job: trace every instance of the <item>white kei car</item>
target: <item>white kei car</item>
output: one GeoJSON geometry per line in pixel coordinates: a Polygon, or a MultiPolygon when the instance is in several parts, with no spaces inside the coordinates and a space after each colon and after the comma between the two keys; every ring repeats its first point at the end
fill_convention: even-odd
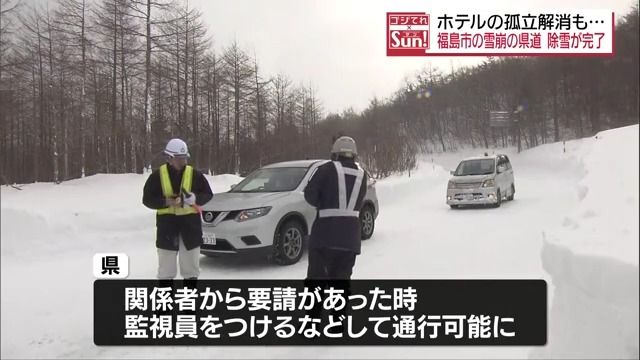
{"type": "Polygon", "coordinates": [[[464,205],[493,205],[497,207],[501,206],[503,200],[513,200],[515,193],[515,185],[514,172],[508,157],[503,154],[496,154],[496,155],[468,158],[461,161],[455,171],[451,172],[452,176],[448,183],[446,202],[453,209],[457,208],[464,205]]]}
{"type": "MultiPolygon", "coordinates": [[[[214,256],[222,254],[244,254],[251,253],[268,256],[281,266],[297,263],[302,256],[305,245],[317,213],[316,209],[307,203],[304,198],[304,189],[317,167],[329,160],[302,160],[270,164],[252,172],[241,182],[225,193],[215,194],[212,200],[202,207],[203,241],[201,253],[208,256],[214,256]]],[[[370,178],[364,202],[360,214],[362,239],[367,239],[372,236],[378,211],[378,202],[375,189],[375,180],[370,178]]]]}

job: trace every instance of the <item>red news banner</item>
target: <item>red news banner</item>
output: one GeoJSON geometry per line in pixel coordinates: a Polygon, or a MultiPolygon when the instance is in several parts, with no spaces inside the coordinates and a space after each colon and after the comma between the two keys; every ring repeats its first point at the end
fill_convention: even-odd
{"type": "Polygon", "coordinates": [[[387,56],[394,56],[614,56],[614,13],[608,10],[561,10],[514,12],[486,11],[474,12],[399,12],[387,13],[387,56]]]}

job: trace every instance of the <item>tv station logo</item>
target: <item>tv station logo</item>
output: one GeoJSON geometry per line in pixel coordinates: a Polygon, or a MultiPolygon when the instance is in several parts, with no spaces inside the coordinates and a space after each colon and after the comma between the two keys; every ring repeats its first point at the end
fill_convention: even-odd
{"type": "Polygon", "coordinates": [[[387,56],[562,56],[609,57],[614,56],[615,14],[609,10],[584,9],[554,10],[549,9],[508,11],[483,9],[479,10],[424,12],[387,12],[387,56]]]}
{"type": "Polygon", "coordinates": [[[430,15],[423,12],[394,12],[392,13],[387,13],[387,56],[422,56],[426,55],[426,51],[430,46],[429,34],[430,30],[430,15]]]}

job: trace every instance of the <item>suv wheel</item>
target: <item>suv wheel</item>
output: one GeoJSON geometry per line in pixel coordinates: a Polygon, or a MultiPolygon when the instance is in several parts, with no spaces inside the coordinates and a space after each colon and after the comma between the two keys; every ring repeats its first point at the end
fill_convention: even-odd
{"type": "Polygon", "coordinates": [[[276,263],[280,265],[290,265],[298,262],[302,256],[303,251],[304,235],[305,234],[303,226],[297,220],[289,220],[282,224],[277,231],[274,238],[273,252],[273,258],[276,263]]]}
{"type": "Polygon", "coordinates": [[[375,225],[375,217],[373,209],[370,205],[366,205],[360,212],[360,217],[359,215],[361,226],[361,239],[364,240],[371,238],[374,231],[375,225]]]}
{"type": "Polygon", "coordinates": [[[502,201],[502,197],[500,189],[498,189],[496,194],[497,200],[497,201],[494,206],[496,207],[496,208],[501,206],[502,201]]]}

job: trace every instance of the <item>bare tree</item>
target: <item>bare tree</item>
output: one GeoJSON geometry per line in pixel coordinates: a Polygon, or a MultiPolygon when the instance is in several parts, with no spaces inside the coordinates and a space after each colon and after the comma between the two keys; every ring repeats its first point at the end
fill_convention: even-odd
{"type": "Polygon", "coordinates": [[[256,142],[258,166],[262,166],[265,157],[267,124],[266,113],[267,103],[266,99],[267,95],[267,86],[270,82],[269,80],[263,81],[260,75],[257,59],[254,55],[254,67],[253,71],[254,79],[253,87],[254,85],[253,97],[254,95],[255,113],[256,142]]]}
{"type": "Polygon", "coordinates": [[[250,57],[239,47],[237,42],[233,42],[223,53],[223,58],[225,65],[225,78],[228,82],[229,90],[233,97],[234,123],[232,162],[234,173],[240,174],[240,140],[241,132],[240,128],[241,110],[241,105],[246,99],[247,92],[249,92],[251,79],[253,75],[253,70],[250,64],[250,57]]]}
{"type": "Polygon", "coordinates": [[[144,37],[145,43],[144,82],[143,143],[143,165],[146,169],[150,167],[152,149],[151,118],[150,114],[151,108],[152,60],[152,56],[153,42],[161,38],[164,35],[156,34],[155,28],[159,25],[164,24],[168,22],[162,19],[161,14],[172,9],[171,4],[163,1],[141,0],[133,0],[127,4],[132,9],[130,16],[143,20],[145,32],[141,33],[134,31],[135,34],[144,37]]]}
{"type": "Polygon", "coordinates": [[[418,152],[448,151],[463,147],[517,146],[522,148],[589,135],[601,130],[638,123],[638,6],[616,23],[616,57],[607,58],[489,58],[475,67],[453,69],[445,74],[428,68],[407,79],[407,84],[387,99],[374,99],[361,114],[349,109],[324,116],[316,89],[307,85],[293,85],[287,74],[263,74],[257,57],[250,58],[236,42],[222,45],[219,54],[213,51],[203,18],[188,2],[173,3],[168,0],[57,0],[53,13],[44,7],[19,7],[19,0],[0,0],[0,169],[2,182],[60,181],[101,172],[139,172],[152,163],[169,136],[182,136],[190,143],[196,164],[217,172],[245,173],[263,163],[305,157],[326,157],[332,139],[343,133],[357,138],[362,161],[377,178],[414,168],[418,152]],[[488,127],[489,111],[508,110],[519,120],[518,125],[504,130],[488,127]]]}
{"type": "MultiPolygon", "coordinates": [[[[86,173],[86,150],[87,134],[86,130],[88,121],[87,116],[88,99],[87,94],[87,57],[89,42],[87,35],[88,30],[87,19],[88,11],[86,0],[60,0],[58,9],[56,10],[54,24],[57,32],[61,32],[61,39],[65,40],[65,45],[75,50],[70,65],[80,83],[78,94],[80,109],[79,133],[80,151],[80,176],[84,177],[86,173]]],[[[65,171],[68,177],[68,151],[65,151],[65,171]]],[[[68,144],[68,139],[66,139],[64,144],[68,144]]]]}
{"type": "Polygon", "coordinates": [[[11,36],[13,33],[13,29],[12,29],[14,25],[12,20],[14,16],[9,17],[18,11],[19,0],[0,0],[0,84],[2,84],[3,71],[5,67],[5,50],[8,44],[8,36],[11,36]]]}

